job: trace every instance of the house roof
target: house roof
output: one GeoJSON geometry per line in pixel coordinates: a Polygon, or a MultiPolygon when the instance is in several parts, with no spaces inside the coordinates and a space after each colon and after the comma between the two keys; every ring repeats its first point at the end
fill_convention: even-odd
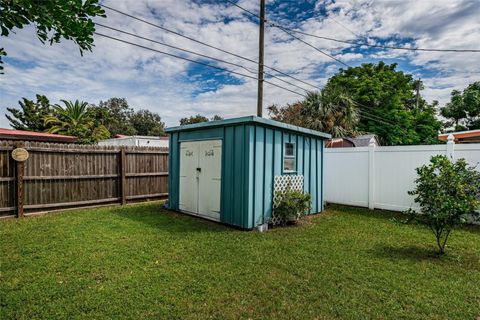
{"type": "Polygon", "coordinates": [[[113,137],[114,138],[104,140],[116,140],[129,139],[131,138],[136,139],[140,139],[159,140],[167,140],[169,139],[168,136],[143,136],[135,135],[131,136],[118,134],[113,137]]]}
{"type": "Polygon", "coordinates": [[[377,136],[374,134],[368,134],[366,135],[361,135],[353,138],[349,137],[345,138],[345,139],[350,141],[353,143],[355,147],[364,147],[369,146],[371,139],[377,140],[376,141],[378,146],[379,143],[378,142],[377,136]]]}
{"type": "Polygon", "coordinates": [[[278,128],[291,131],[303,133],[309,135],[317,136],[326,139],[332,138],[330,134],[325,133],[309,129],[280,122],[273,120],[259,117],[255,116],[244,116],[246,117],[241,117],[222,120],[205,122],[186,125],[166,128],[165,132],[169,133],[174,132],[183,131],[187,131],[217,127],[221,127],[239,124],[250,124],[254,123],[266,126],[278,128]]]}
{"type": "Polygon", "coordinates": [[[477,137],[480,138],[480,130],[467,130],[469,131],[464,131],[456,132],[441,134],[438,135],[438,139],[442,141],[447,141],[450,134],[452,134],[456,140],[460,139],[477,138],[477,137]]]}
{"type": "Polygon", "coordinates": [[[325,145],[326,148],[331,148],[350,147],[355,147],[354,143],[348,139],[340,138],[332,138],[327,141],[325,145]]]}
{"type": "Polygon", "coordinates": [[[0,139],[7,140],[26,140],[31,141],[54,142],[74,142],[78,139],[77,137],[64,135],[46,133],[20,130],[0,128],[0,139]]]}

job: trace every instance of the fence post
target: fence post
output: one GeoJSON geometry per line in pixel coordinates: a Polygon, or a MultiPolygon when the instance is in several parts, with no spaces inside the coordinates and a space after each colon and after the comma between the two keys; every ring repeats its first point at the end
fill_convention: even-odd
{"type": "Polygon", "coordinates": [[[455,139],[453,134],[449,134],[449,135],[447,138],[447,148],[446,153],[447,151],[447,156],[453,163],[455,160],[454,148],[455,144],[454,139],[455,141],[455,139]]]}
{"type": "MultiPolygon", "coordinates": [[[[24,161],[18,161],[14,160],[15,164],[15,203],[17,218],[21,218],[24,217],[24,201],[25,197],[24,190],[24,161]]],[[[24,146],[22,141],[15,144],[15,148],[21,148],[24,146]]]]}
{"type": "Polygon", "coordinates": [[[375,143],[373,138],[372,138],[369,143],[368,149],[369,153],[369,159],[368,164],[369,162],[368,177],[368,205],[369,209],[374,209],[375,205],[374,200],[375,202],[375,160],[374,162],[375,154],[375,143]]]}
{"type": "Polygon", "coordinates": [[[123,146],[120,151],[120,166],[119,164],[120,172],[120,189],[121,195],[120,193],[121,201],[121,205],[125,205],[126,203],[126,154],[125,149],[123,146]]]}

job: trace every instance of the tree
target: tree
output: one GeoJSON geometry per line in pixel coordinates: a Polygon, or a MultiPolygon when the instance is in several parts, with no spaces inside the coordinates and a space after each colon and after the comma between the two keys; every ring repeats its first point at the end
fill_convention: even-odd
{"type": "Polygon", "coordinates": [[[217,121],[224,120],[224,118],[222,116],[218,115],[217,114],[210,118],[210,119],[205,116],[198,114],[197,115],[188,117],[181,118],[179,121],[180,125],[184,125],[197,123],[213,121],[217,121]]]}
{"type": "Polygon", "coordinates": [[[268,109],[270,117],[274,120],[329,133],[334,137],[340,137],[354,135],[357,133],[356,127],[359,119],[359,115],[350,96],[343,90],[338,87],[330,86],[319,92],[310,92],[304,100],[284,107],[270,106],[268,109]]]}
{"type": "Polygon", "coordinates": [[[199,114],[196,114],[198,115],[187,117],[181,118],[179,122],[180,122],[180,125],[186,125],[191,124],[204,122],[208,122],[209,120],[208,118],[199,114]]]}
{"type": "Polygon", "coordinates": [[[454,131],[470,130],[475,129],[480,129],[480,80],[471,84],[462,91],[456,90],[452,90],[450,102],[445,105],[440,111],[441,115],[449,120],[446,124],[447,127],[453,127],[454,131]]]}
{"type": "Polygon", "coordinates": [[[212,121],[218,121],[223,120],[225,119],[221,116],[219,115],[215,115],[209,120],[212,121]]]}
{"type": "Polygon", "coordinates": [[[302,115],[303,106],[301,102],[297,102],[292,104],[288,104],[283,107],[275,105],[272,105],[267,108],[269,117],[274,120],[294,125],[302,127],[307,127],[308,125],[306,119],[302,115]]]}
{"type": "Polygon", "coordinates": [[[19,101],[20,109],[12,108],[7,108],[7,110],[10,114],[6,114],[6,118],[9,120],[10,124],[14,129],[41,132],[45,131],[48,127],[44,121],[44,117],[50,114],[52,110],[50,103],[46,96],[36,94],[36,102],[25,98],[19,101]]]}
{"type": "Polygon", "coordinates": [[[312,129],[329,133],[334,137],[342,137],[356,134],[356,130],[359,119],[359,114],[351,98],[348,93],[338,87],[331,86],[325,88],[319,93],[308,93],[306,98],[303,102],[306,119],[308,127],[312,129]]]}
{"type": "Polygon", "coordinates": [[[411,111],[414,119],[413,126],[417,135],[415,143],[428,145],[433,144],[437,144],[441,143],[438,139],[438,134],[443,127],[443,124],[437,118],[438,101],[434,101],[430,104],[425,103],[421,108],[416,108],[411,111]]]}
{"type": "Polygon", "coordinates": [[[124,98],[114,98],[116,97],[108,99],[107,101],[100,101],[99,106],[94,108],[102,109],[104,110],[99,110],[99,114],[104,118],[102,119],[97,119],[102,122],[109,131],[112,136],[119,134],[126,135],[133,135],[137,134],[137,131],[131,122],[131,118],[134,113],[134,111],[128,104],[127,100],[124,98]]]}
{"type": "Polygon", "coordinates": [[[79,143],[89,144],[97,142],[102,139],[106,139],[110,137],[109,131],[101,124],[96,120],[92,111],[87,102],[81,102],[77,100],[73,103],[71,101],[61,100],[64,104],[65,108],[57,104],[53,106],[53,112],[44,118],[45,124],[49,127],[46,132],[75,136],[79,138],[79,143]]]}
{"type": "Polygon", "coordinates": [[[133,127],[136,131],[138,135],[153,136],[161,136],[165,135],[164,129],[165,125],[161,118],[159,114],[148,110],[142,109],[136,112],[132,115],[130,120],[133,127]]]}
{"type": "Polygon", "coordinates": [[[464,159],[460,159],[453,163],[445,156],[441,155],[431,157],[430,164],[417,168],[418,178],[415,180],[416,188],[408,193],[415,196],[415,202],[419,204],[421,209],[420,215],[413,210],[407,211],[413,218],[424,222],[435,235],[440,254],[444,254],[446,244],[450,234],[455,227],[466,222],[466,217],[470,214],[477,218],[479,214],[475,210],[479,207],[480,187],[480,173],[476,171],[474,167],[469,167],[464,159]]]}
{"type": "MultiPolygon", "coordinates": [[[[97,17],[106,17],[104,10],[98,4],[98,0],[75,1],[59,0],[40,1],[38,0],[0,0],[0,22],[1,36],[8,36],[14,28],[21,28],[34,23],[39,40],[43,43],[48,41],[51,45],[54,43],[59,43],[62,38],[69,40],[73,40],[79,47],[81,55],[86,50],[91,51],[93,44],[93,34],[95,30],[95,25],[92,18],[97,17]]],[[[7,54],[4,49],[0,47],[0,57],[7,54]]],[[[1,58],[0,65],[3,69],[1,58]]]]}
{"type": "Polygon", "coordinates": [[[326,86],[327,88],[331,86],[343,88],[351,97],[361,111],[360,120],[358,127],[359,131],[377,134],[385,145],[418,144],[427,141],[435,141],[437,135],[436,128],[441,129],[441,123],[436,119],[434,105],[428,106],[425,100],[419,97],[417,107],[416,89],[422,87],[420,81],[415,81],[412,76],[396,70],[397,64],[386,65],[383,61],[376,64],[362,64],[361,66],[344,69],[329,79],[326,86]],[[417,130],[420,126],[433,128],[433,130],[417,130]]]}

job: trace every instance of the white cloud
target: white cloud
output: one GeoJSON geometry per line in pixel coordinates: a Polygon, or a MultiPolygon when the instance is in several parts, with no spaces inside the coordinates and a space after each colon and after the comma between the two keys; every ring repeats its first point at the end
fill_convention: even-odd
{"type": "MultiPolygon", "coordinates": [[[[243,79],[240,85],[225,84],[213,91],[196,94],[203,86],[212,86],[211,82],[192,76],[190,63],[132,46],[96,36],[93,52],[87,52],[81,57],[75,44],[67,40],[52,46],[40,44],[32,28],[26,28],[1,41],[12,60],[7,60],[5,74],[0,77],[0,112],[4,113],[7,106],[15,106],[21,97],[34,98],[36,93],[46,94],[55,104],[60,99],[80,99],[95,103],[113,97],[125,97],[135,108],[147,108],[160,114],[168,125],[176,125],[179,118],[199,113],[208,115],[219,114],[227,117],[254,114],[256,109],[256,81],[243,79]]],[[[371,43],[379,43],[375,38],[389,39],[389,45],[398,44],[397,39],[405,39],[401,45],[437,48],[479,48],[480,8],[477,1],[456,0],[444,1],[343,1],[317,1],[315,17],[303,18],[294,24],[305,32],[347,40],[366,40],[371,43]]],[[[239,9],[225,3],[200,4],[183,0],[116,1],[110,0],[106,4],[232,52],[256,60],[258,52],[258,26],[239,9]]],[[[436,99],[443,103],[448,100],[451,90],[460,89],[477,79],[480,71],[479,54],[469,53],[464,54],[378,50],[373,53],[340,53],[350,45],[314,38],[303,39],[352,65],[382,59],[401,59],[412,65],[412,72],[425,81],[424,95],[429,100],[436,99]]],[[[342,66],[276,29],[266,28],[266,64],[320,86],[342,66]]],[[[255,65],[115,13],[107,11],[108,19],[95,19],[102,23],[161,41],[247,66],[255,71],[255,65]]],[[[265,85],[265,107],[272,103],[283,104],[295,101],[301,97],[269,85],[265,85]]],[[[146,41],[129,37],[98,27],[99,32],[117,36],[136,43],[171,53],[176,51],[146,41]]],[[[286,13],[297,3],[267,1],[279,5],[276,9],[286,13]]],[[[238,3],[251,11],[257,11],[257,0],[242,0],[238,3]]],[[[288,23],[286,15],[268,14],[288,23]]],[[[0,126],[8,126],[6,119],[1,116],[0,126]]]]}

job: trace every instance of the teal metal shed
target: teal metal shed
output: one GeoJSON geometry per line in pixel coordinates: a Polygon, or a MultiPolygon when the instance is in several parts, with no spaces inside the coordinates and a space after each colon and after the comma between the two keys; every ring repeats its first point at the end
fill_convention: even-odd
{"type": "Polygon", "coordinates": [[[312,194],[311,213],[323,211],[323,166],[324,140],[330,138],[328,134],[275,121],[254,116],[243,117],[168,128],[166,132],[170,134],[169,183],[169,204],[170,208],[246,229],[251,229],[268,222],[272,215],[275,188],[285,179],[293,179],[306,192],[312,194]]]}

